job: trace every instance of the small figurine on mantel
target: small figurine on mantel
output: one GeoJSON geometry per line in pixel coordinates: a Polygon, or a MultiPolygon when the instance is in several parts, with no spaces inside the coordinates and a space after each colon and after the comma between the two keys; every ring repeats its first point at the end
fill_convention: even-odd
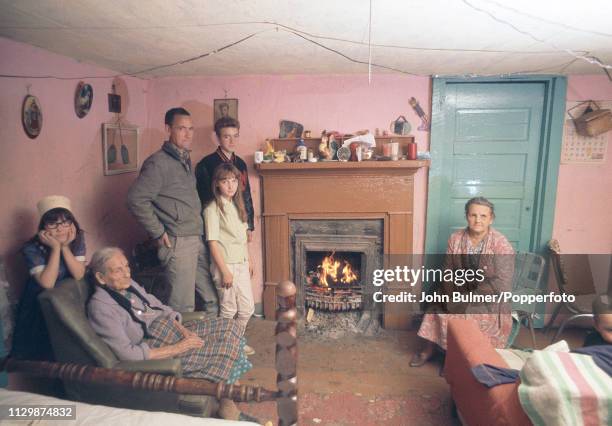
{"type": "Polygon", "coordinates": [[[276,163],[288,162],[289,161],[286,155],[286,151],[284,150],[280,151],[276,151],[274,154],[274,158],[273,161],[276,163]]]}
{"type": "Polygon", "coordinates": [[[274,157],[274,148],[270,140],[271,139],[265,139],[265,146],[263,149],[263,157],[262,162],[269,162],[273,161],[274,157]]]}
{"type": "Polygon", "coordinates": [[[323,159],[327,160],[331,159],[331,153],[328,144],[329,139],[326,132],[324,131],[323,130],[321,137],[321,141],[319,145],[319,154],[321,159],[323,159]]]}
{"type": "Polygon", "coordinates": [[[301,162],[303,162],[307,160],[307,147],[303,139],[301,138],[300,138],[296,145],[296,161],[301,162]]]}
{"type": "Polygon", "coordinates": [[[336,139],[336,135],[333,133],[329,134],[329,139],[328,144],[331,160],[338,160],[337,153],[337,151],[340,146],[340,145],[336,139]]]}

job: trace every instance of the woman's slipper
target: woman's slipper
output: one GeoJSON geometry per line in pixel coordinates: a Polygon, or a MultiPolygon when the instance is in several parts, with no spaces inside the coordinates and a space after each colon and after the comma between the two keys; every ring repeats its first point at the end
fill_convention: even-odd
{"type": "Polygon", "coordinates": [[[411,360],[409,364],[411,368],[412,367],[420,367],[424,365],[429,359],[431,356],[423,352],[418,352],[420,353],[415,353],[411,360]]]}
{"type": "Polygon", "coordinates": [[[244,353],[248,356],[254,355],[256,353],[254,349],[250,346],[246,344],[244,346],[244,353]]]}

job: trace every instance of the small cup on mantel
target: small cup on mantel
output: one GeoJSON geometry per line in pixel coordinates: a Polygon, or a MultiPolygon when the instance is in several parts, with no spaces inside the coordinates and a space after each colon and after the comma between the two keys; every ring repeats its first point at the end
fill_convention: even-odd
{"type": "Polygon", "coordinates": [[[391,160],[396,161],[398,160],[399,156],[399,143],[397,142],[391,142],[389,143],[390,147],[390,154],[391,160]]]}
{"type": "Polygon", "coordinates": [[[382,145],[383,151],[383,156],[387,157],[391,157],[391,143],[386,143],[382,145]]]}
{"type": "Polygon", "coordinates": [[[255,151],[254,156],[254,162],[257,164],[263,163],[264,155],[263,151],[255,151]]]}

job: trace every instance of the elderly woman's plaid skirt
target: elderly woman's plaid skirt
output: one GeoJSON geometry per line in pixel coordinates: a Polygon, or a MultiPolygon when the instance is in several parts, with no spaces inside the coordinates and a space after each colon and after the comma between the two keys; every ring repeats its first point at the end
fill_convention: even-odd
{"type": "MultiPolygon", "coordinates": [[[[181,362],[184,377],[204,378],[215,382],[224,381],[230,383],[235,382],[238,378],[252,367],[244,352],[245,341],[242,336],[244,332],[243,328],[232,319],[216,318],[217,319],[190,321],[183,324],[187,329],[197,334],[205,342],[201,348],[190,350],[178,358],[181,362]]],[[[176,326],[173,319],[164,316],[156,319],[147,329],[149,336],[144,340],[150,347],[155,348],[174,344],[183,339],[183,335],[176,326]]]]}

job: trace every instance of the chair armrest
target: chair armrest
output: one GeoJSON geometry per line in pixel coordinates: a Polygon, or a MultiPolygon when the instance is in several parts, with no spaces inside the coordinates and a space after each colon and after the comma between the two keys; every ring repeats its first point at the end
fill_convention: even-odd
{"type": "Polygon", "coordinates": [[[179,359],[155,359],[153,360],[125,361],[119,362],[112,367],[115,369],[119,369],[132,372],[155,373],[175,376],[180,378],[182,374],[182,367],[179,359]]]}
{"type": "Polygon", "coordinates": [[[183,323],[191,321],[200,320],[206,319],[205,318],[205,312],[197,311],[195,312],[189,312],[181,313],[183,323]]]}
{"type": "Polygon", "coordinates": [[[463,418],[465,424],[476,425],[484,424],[507,425],[531,425],[530,420],[522,409],[518,395],[519,382],[500,385],[488,389],[476,380],[471,370],[474,366],[485,363],[504,368],[508,368],[507,364],[491,344],[489,340],[481,331],[477,323],[470,319],[449,319],[447,327],[447,349],[444,370],[446,380],[450,387],[452,397],[463,418]]]}

